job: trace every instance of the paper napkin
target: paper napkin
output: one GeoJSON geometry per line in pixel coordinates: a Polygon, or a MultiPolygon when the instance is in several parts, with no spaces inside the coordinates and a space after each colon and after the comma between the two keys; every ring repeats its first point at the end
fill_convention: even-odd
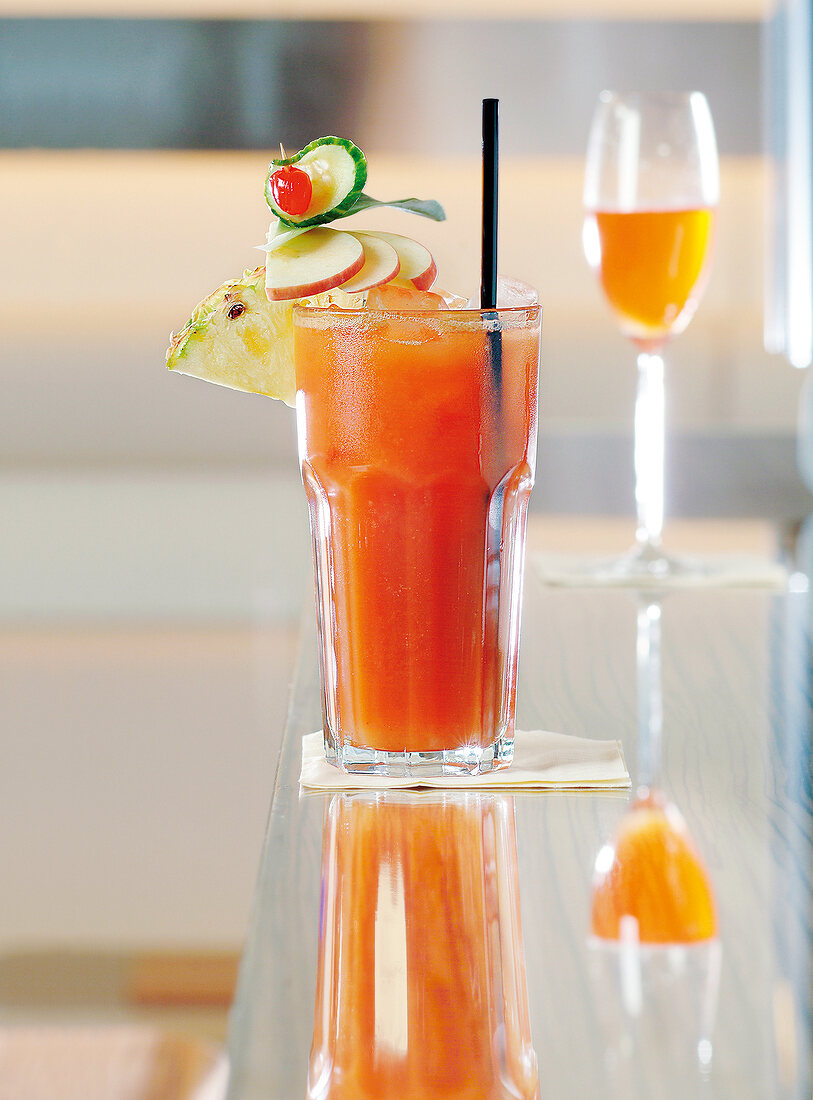
{"type": "Polygon", "coordinates": [[[479,775],[455,775],[432,778],[379,776],[344,772],[328,763],[324,755],[323,734],[319,731],[303,737],[300,783],[305,788],[327,790],[387,789],[398,788],[580,790],[615,790],[629,788],[630,781],[620,741],[614,740],[594,740],[540,730],[526,731],[516,730],[513,764],[508,768],[479,775]]]}

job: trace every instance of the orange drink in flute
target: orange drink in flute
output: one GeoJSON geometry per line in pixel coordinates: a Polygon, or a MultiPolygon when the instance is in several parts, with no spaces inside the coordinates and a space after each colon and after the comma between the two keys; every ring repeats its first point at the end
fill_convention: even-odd
{"type": "Polygon", "coordinates": [[[710,206],[684,209],[651,209],[636,211],[597,210],[587,213],[587,232],[596,246],[588,250],[588,258],[597,270],[604,294],[615,314],[621,329],[642,351],[657,352],[667,340],[682,332],[694,313],[708,277],[708,258],[712,241],[716,210],[710,206]]]}

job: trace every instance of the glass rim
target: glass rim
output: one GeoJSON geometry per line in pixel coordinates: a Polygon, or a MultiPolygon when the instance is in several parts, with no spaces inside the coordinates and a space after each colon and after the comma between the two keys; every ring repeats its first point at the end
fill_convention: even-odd
{"type": "Polygon", "coordinates": [[[372,309],[365,307],[346,308],[335,305],[314,305],[294,302],[294,313],[322,315],[329,313],[342,317],[384,317],[418,319],[456,317],[470,319],[475,317],[485,320],[493,319],[494,315],[505,315],[514,317],[520,314],[542,313],[542,303],[538,302],[519,306],[499,306],[494,308],[417,310],[391,309],[372,309]]]}
{"type": "Polygon", "coordinates": [[[598,101],[602,103],[642,101],[646,100],[673,103],[687,102],[696,96],[706,101],[705,93],[697,89],[661,89],[655,90],[614,88],[616,89],[603,89],[598,96],[598,101]]]}

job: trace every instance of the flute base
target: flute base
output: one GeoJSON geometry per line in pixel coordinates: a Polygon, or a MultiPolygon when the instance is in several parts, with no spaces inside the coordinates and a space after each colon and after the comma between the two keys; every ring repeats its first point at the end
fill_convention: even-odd
{"type": "Polygon", "coordinates": [[[664,552],[662,548],[637,545],[623,555],[612,556],[535,554],[533,562],[538,577],[547,585],[575,587],[629,587],[656,591],[677,588],[708,587],[756,587],[783,588],[787,583],[787,571],[780,563],[754,555],[675,555],[664,552]]]}

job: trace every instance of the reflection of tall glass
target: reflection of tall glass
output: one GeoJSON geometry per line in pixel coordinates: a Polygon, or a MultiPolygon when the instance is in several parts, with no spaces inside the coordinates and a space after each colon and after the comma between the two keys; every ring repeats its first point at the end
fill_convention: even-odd
{"type": "Polygon", "coordinates": [[[296,309],[295,326],[299,446],[304,482],[309,501],[316,579],[327,759],[347,769],[418,774],[488,770],[511,762],[526,508],[534,473],[540,310],[537,306],[490,312],[448,310],[425,313],[296,309]]]}
{"type": "Polygon", "coordinates": [[[535,1055],[531,1043],[520,918],[513,800],[506,796],[470,794],[449,796],[334,796],[327,809],[323,847],[323,876],[315,1019],[307,1088],[307,1100],[403,1100],[407,1098],[442,1097],[447,1100],[534,1100],[539,1094],[535,1055]]]}

